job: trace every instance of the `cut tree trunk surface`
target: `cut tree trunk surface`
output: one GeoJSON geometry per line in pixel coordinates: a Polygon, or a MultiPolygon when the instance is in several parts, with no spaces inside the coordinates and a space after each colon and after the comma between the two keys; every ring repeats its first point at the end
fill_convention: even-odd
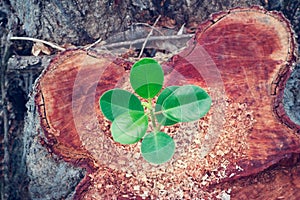
{"type": "MultiPolygon", "coordinates": [[[[36,102],[41,120],[41,124],[46,136],[46,143],[50,150],[67,161],[87,169],[87,174],[76,189],[75,199],[97,199],[119,197],[127,198],[140,197],[153,199],[184,198],[214,198],[228,195],[225,191],[235,193],[237,198],[246,197],[252,187],[242,187],[232,180],[258,173],[286,158],[300,152],[299,126],[289,119],[282,106],[282,101],[284,86],[291,72],[291,67],[295,60],[295,42],[293,33],[287,20],[279,13],[266,11],[258,7],[244,9],[239,8],[213,15],[210,19],[200,25],[195,36],[189,43],[186,49],[162,65],[166,76],[165,85],[195,84],[205,88],[212,97],[213,105],[208,115],[195,123],[184,123],[177,127],[167,129],[177,142],[177,152],[170,162],[160,166],[153,166],[145,162],[140,155],[138,145],[124,146],[113,142],[108,131],[110,125],[101,114],[98,103],[100,95],[107,90],[115,87],[128,88],[128,70],[133,63],[104,54],[96,54],[82,50],[68,50],[58,55],[50,64],[38,81],[36,88],[36,102]],[[211,190],[211,186],[219,183],[225,186],[211,190]]],[[[294,188],[285,194],[279,189],[277,193],[285,198],[291,197],[295,199],[300,197],[296,192],[300,187],[296,182],[290,185],[294,188]]],[[[277,190],[270,190],[271,186],[257,183],[260,191],[276,193],[277,190]]],[[[277,179],[284,178],[283,174],[277,173],[277,179]]],[[[296,178],[299,171],[296,167],[294,170],[296,178]]],[[[278,188],[281,181],[276,181],[278,188]]]]}
{"type": "MultiPolygon", "coordinates": [[[[242,168],[236,171],[236,167],[226,170],[226,174],[238,177],[257,172],[285,157],[288,153],[299,152],[300,148],[299,143],[300,126],[292,121],[285,113],[282,102],[285,84],[291,73],[291,67],[295,60],[295,42],[291,28],[287,20],[280,14],[276,12],[267,12],[257,7],[250,9],[237,9],[226,12],[222,12],[212,16],[212,20],[199,26],[199,30],[196,34],[195,39],[190,42],[189,48],[173,58],[171,64],[175,74],[170,73],[171,79],[178,74],[183,75],[188,82],[206,87],[211,91],[215,103],[211,112],[215,113],[214,109],[222,108],[222,112],[216,118],[226,118],[222,130],[213,132],[223,132],[233,140],[245,144],[244,149],[237,149],[236,155],[243,153],[235,159],[236,165],[242,168]],[[244,132],[239,136],[237,135],[240,131],[244,132]]],[[[219,122],[212,118],[212,125],[216,127],[219,122]]],[[[225,143],[223,148],[229,145],[225,143]]],[[[235,157],[233,151],[231,155],[235,157]]]]}

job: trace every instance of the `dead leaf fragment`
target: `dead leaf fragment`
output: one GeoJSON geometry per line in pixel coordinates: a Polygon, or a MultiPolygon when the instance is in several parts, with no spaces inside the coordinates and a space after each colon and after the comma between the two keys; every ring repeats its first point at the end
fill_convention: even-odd
{"type": "Polygon", "coordinates": [[[47,55],[50,55],[51,53],[51,52],[48,47],[46,47],[43,43],[39,42],[38,42],[34,43],[34,44],[32,48],[32,51],[31,51],[34,56],[38,56],[41,52],[47,55]]]}

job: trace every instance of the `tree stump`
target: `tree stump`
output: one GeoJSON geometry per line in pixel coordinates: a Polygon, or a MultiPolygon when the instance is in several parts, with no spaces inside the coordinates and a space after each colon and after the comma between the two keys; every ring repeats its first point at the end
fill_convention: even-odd
{"type": "MultiPolygon", "coordinates": [[[[251,8],[238,8],[212,15],[211,19],[203,23],[199,26],[195,36],[188,44],[187,48],[163,64],[167,85],[195,84],[207,89],[213,100],[212,108],[207,116],[195,123],[184,123],[177,127],[172,127],[167,129],[177,143],[178,152],[170,162],[160,166],[154,166],[144,162],[140,155],[138,145],[123,146],[114,142],[110,137],[109,128],[110,124],[105,120],[99,109],[98,100],[102,93],[115,87],[128,88],[128,70],[133,63],[105,54],[92,54],[83,50],[68,50],[55,57],[41,76],[36,86],[35,102],[40,116],[41,126],[45,134],[45,144],[51,152],[76,166],[84,167],[88,172],[76,189],[75,199],[129,198],[208,198],[225,197],[232,193],[237,198],[255,197],[260,198],[272,193],[273,197],[300,198],[296,191],[300,188],[297,178],[291,179],[290,192],[284,193],[280,190],[272,189],[272,184],[262,184],[262,179],[258,179],[256,184],[246,187],[238,181],[232,181],[241,177],[254,176],[273,165],[300,152],[299,125],[295,123],[286,115],[282,103],[284,86],[291,72],[291,67],[295,60],[295,42],[293,33],[287,20],[280,13],[267,11],[258,7],[251,8]],[[249,194],[253,187],[265,194],[256,193],[249,194]],[[209,187],[217,185],[217,189],[213,190],[209,187]]],[[[274,173],[276,177],[276,189],[281,187],[281,178],[287,179],[282,173],[274,173]]],[[[299,177],[299,169],[294,169],[295,177],[299,177]]]]}

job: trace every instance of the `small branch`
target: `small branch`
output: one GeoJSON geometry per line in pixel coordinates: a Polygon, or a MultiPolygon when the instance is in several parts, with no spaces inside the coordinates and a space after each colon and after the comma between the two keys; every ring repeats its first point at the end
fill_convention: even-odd
{"type": "Polygon", "coordinates": [[[85,50],[88,50],[96,45],[102,41],[102,38],[99,38],[98,40],[91,44],[86,47],[85,50]]]}
{"type": "MultiPolygon", "coordinates": [[[[153,30],[155,29],[152,28],[144,42],[142,46],[142,48],[138,57],[139,59],[141,57],[144,49],[150,36],[153,34],[153,30]]],[[[159,15],[155,22],[154,21],[153,27],[155,27],[155,26],[161,17],[161,15],[159,15]]]]}
{"type": "Polygon", "coordinates": [[[10,40],[23,40],[36,42],[40,42],[47,45],[51,46],[53,48],[57,49],[61,51],[65,51],[66,49],[54,44],[53,43],[42,40],[29,37],[11,37],[10,40]]]}
{"type": "MultiPolygon", "coordinates": [[[[195,35],[193,34],[182,34],[184,35],[179,35],[161,36],[150,36],[148,39],[148,41],[161,41],[176,40],[188,38],[189,39],[193,37],[195,35]]],[[[101,46],[98,48],[102,48],[101,47],[108,49],[111,48],[119,48],[124,46],[128,46],[136,44],[143,43],[145,40],[145,38],[140,38],[142,39],[138,39],[130,41],[118,42],[101,46]]]]}

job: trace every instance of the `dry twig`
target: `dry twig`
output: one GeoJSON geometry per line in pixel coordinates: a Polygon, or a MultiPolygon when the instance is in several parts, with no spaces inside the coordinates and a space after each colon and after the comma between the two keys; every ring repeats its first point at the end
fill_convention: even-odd
{"type": "Polygon", "coordinates": [[[154,31],[153,27],[155,27],[155,26],[161,17],[161,16],[160,14],[154,23],[152,28],[144,42],[142,46],[142,48],[138,57],[139,59],[141,57],[144,49],[150,36],[153,34],[153,29],[154,31]]]}
{"type": "Polygon", "coordinates": [[[86,47],[85,50],[88,50],[96,45],[102,41],[102,38],[99,38],[98,40],[91,44],[86,47]]]}
{"type": "Polygon", "coordinates": [[[65,51],[66,49],[57,45],[53,43],[42,40],[29,37],[10,37],[10,40],[25,40],[30,41],[43,43],[52,47],[53,48],[57,49],[61,51],[65,51]]]}

